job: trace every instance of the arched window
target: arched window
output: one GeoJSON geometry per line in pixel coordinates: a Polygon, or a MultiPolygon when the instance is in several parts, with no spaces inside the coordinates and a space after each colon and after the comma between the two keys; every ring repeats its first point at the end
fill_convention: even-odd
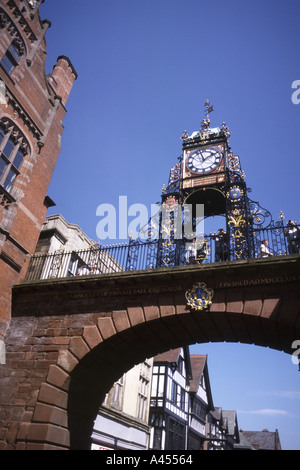
{"type": "Polygon", "coordinates": [[[22,56],[24,51],[20,41],[14,40],[9,47],[0,64],[9,76],[10,75],[11,75],[16,66],[17,66],[21,56],[22,56]]]}
{"type": "Polygon", "coordinates": [[[23,140],[18,133],[15,132],[11,129],[6,130],[5,126],[0,125],[0,184],[7,192],[11,192],[11,190],[16,179],[20,172],[20,170],[24,157],[26,153],[26,145],[24,145],[23,140]]]}

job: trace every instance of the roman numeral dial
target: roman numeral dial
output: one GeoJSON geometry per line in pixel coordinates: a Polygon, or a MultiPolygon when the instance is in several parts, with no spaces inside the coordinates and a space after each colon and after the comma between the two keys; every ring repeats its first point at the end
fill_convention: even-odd
{"type": "Polygon", "coordinates": [[[221,164],[222,158],[222,152],[216,147],[209,147],[207,148],[202,148],[191,151],[187,156],[186,161],[186,166],[188,170],[192,173],[199,175],[207,174],[213,171],[221,164]]]}

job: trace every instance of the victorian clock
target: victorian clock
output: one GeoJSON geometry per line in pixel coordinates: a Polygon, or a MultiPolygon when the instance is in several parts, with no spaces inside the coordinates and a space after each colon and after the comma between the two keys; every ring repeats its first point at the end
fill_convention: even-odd
{"type": "Polygon", "coordinates": [[[183,144],[183,153],[179,163],[171,171],[168,187],[163,187],[162,200],[163,206],[170,216],[167,228],[161,219],[160,225],[160,240],[158,261],[161,266],[176,265],[179,259],[183,262],[185,250],[191,234],[197,238],[200,234],[199,229],[204,218],[219,216],[225,216],[226,229],[228,245],[232,256],[237,259],[244,257],[251,248],[251,234],[249,228],[249,209],[247,201],[247,191],[238,158],[231,153],[228,140],[230,132],[224,122],[221,127],[210,127],[209,113],[213,110],[209,102],[205,102],[207,111],[201,124],[201,130],[194,132],[189,136],[185,130],[181,137],[183,144]],[[176,217],[181,212],[181,218],[178,216],[181,231],[178,230],[178,221],[176,217]],[[198,211],[199,207],[204,208],[204,214],[198,211]]]}
{"type": "Polygon", "coordinates": [[[193,174],[200,175],[205,175],[210,173],[217,169],[220,165],[223,157],[223,153],[219,147],[206,147],[193,150],[187,153],[186,162],[186,166],[187,170],[193,174]]]}

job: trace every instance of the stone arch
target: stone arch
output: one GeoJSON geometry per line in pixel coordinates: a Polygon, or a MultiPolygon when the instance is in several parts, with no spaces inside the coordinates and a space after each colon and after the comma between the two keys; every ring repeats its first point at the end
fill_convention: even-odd
{"type": "MultiPolygon", "coordinates": [[[[108,316],[99,317],[96,325],[85,326],[82,336],[73,337],[67,350],[61,351],[56,364],[50,366],[46,381],[41,386],[32,420],[26,439],[28,448],[49,448],[90,449],[93,426],[100,405],[114,382],[126,371],[146,358],[179,346],[210,341],[215,342],[223,341],[253,343],[249,338],[249,331],[255,332],[256,338],[254,344],[266,346],[266,333],[268,345],[278,325],[270,320],[276,313],[280,301],[272,299],[248,299],[240,305],[240,299],[232,300],[225,311],[215,304],[210,312],[197,313],[186,310],[185,306],[164,305],[162,309],[150,307],[148,313],[153,318],[145,320],[145,308],[133,308],[113,312],[108,316]],[[242,320],[238,310],[243,309],[242,320]],[[263,313],[263,317],[257,315],[258,310],[263,313]]],[[[281,325],[281,336],[290,335],[287,326],[281,325]]]]}
{"type": "Polygon", "coordinates": [[[89,449],[93,424],[99,406],[113,383],[126,371],[136,364],[159,353],[178,347],[197,343],[220,342],[238,342],[259,345],[292,354],[292,342],[300,336],[299,256],[272,261],[264,260],[245,261],[204,267],[188,267],[132,273],[119,273],[74,279],[45,280],[16,286],[14,290],[12,329],[20,323],[28,328],[29,324],[33,325],[24,344],[33,344],[32,350],[40,354],[44,351],[50,351],[46,372],[40,384],[30,419],[26,410],[16,438],[16,449],[89,449]],[[212,303],[207,310],[196,310],[187,305],[185,294],[187,288],[200,281],[205,281],[214,291],[212,303]]]}

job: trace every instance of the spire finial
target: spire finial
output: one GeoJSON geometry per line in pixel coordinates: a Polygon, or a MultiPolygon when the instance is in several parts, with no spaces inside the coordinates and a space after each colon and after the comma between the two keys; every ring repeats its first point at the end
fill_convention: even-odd
{"type": "Polygon", "coordinates": [[[208,129],[210,126],[210,122],[209,115],[213,110],[213,106],[210,102],[209,100],[206,100],[204,104],[205,109],[206,107],[206,112],[204,115],[203,120],[201,123],[202,130],[203,129],[208,129]]]}

